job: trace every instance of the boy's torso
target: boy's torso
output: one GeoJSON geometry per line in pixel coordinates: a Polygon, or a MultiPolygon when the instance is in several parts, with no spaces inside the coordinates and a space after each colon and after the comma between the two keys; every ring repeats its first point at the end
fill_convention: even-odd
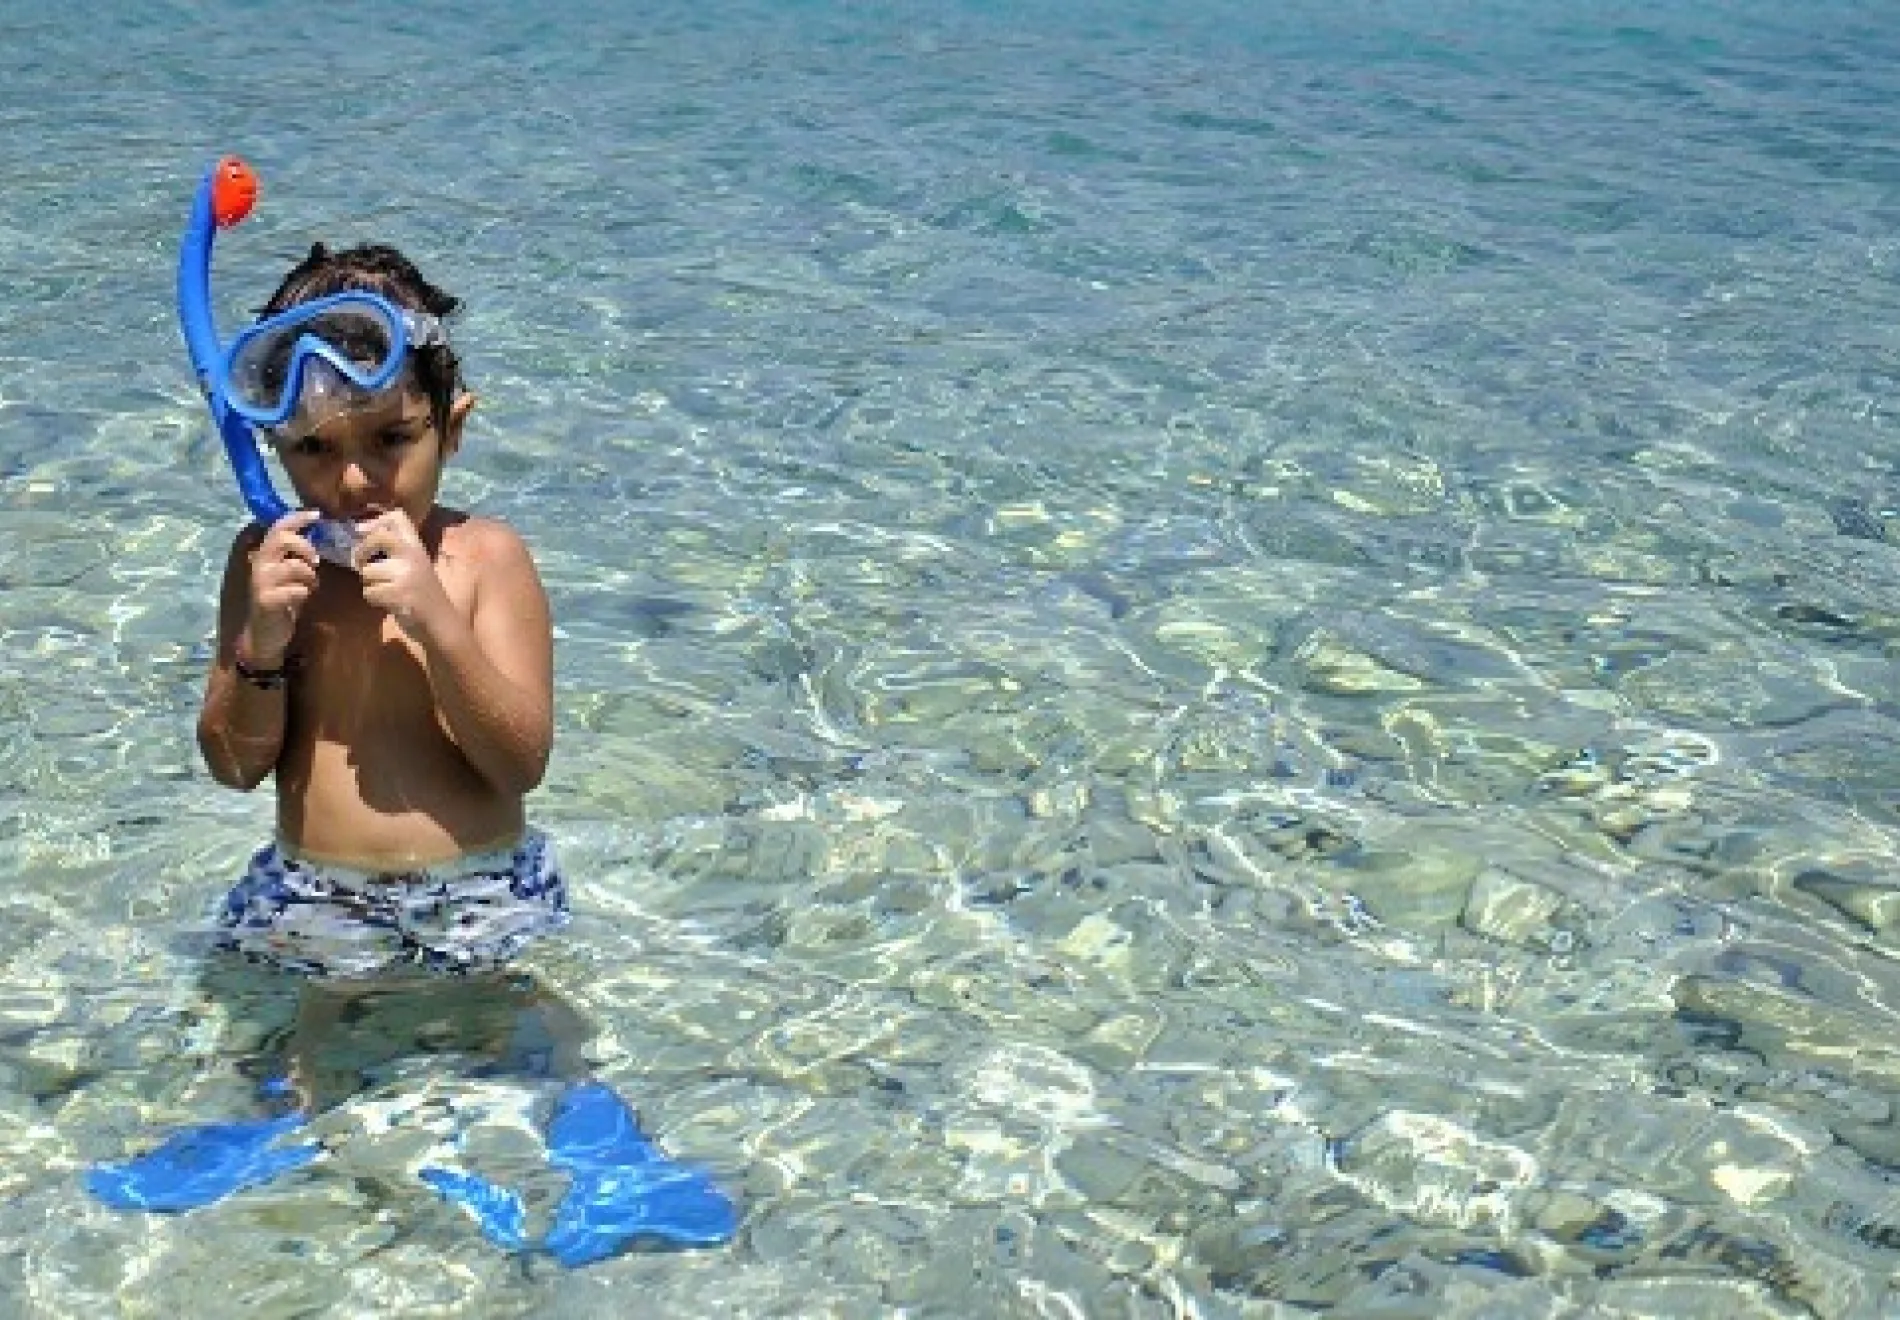
{"type": "MultiPolygon", "coordinates": [[[[317,588],[301,613],[294,649],[300,664],[292,685],[283,749],[276,768],[279,834],[297,852],[372,869],[398,869],[432,863],[515,839],[525,826],[522,800],[499,793],[480,777],[451,740],[438,714],[423,651],[385,611],[363,602],[359,579],[349,570],[325,564],[317,588]]],[[[463,552],[474,520],[439,518],[440,539],[432,542],[436,572],[449,599],[465,620],[473,616],[480,557],[463,552]]]]}

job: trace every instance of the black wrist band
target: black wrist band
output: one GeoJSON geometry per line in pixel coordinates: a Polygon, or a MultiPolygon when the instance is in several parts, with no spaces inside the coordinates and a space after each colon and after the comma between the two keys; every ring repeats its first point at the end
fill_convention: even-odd
{"type": "Polygon", "coordinates": [[[233,656],[233,662],[236,673],[240,679],[254,687],[265,690],[276,690],[285,687],[289,676],[290,667],[288,658],[275,669],[260,669],[251,667],[241,657],[233,656]]]}

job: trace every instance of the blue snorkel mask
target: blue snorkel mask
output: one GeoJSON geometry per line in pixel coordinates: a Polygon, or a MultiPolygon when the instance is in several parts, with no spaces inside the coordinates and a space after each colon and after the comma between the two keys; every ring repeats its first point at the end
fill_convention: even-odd
{"type": "Polygon", "coordinates": [[[404,377],[411,347],[446,345],[439,318],[398,306],[384,297],[364,291],[345,291],[294,306],[241,331],[221,357],[214,386],[232,412],[269,433],[304,412],[329,413],[369,403],[404,377]]]}
{"type": "MultiPolygon", "coordinates": [[[[258,193],[255,174],[237,157],[225,157],[209,170],[196,193],[180,251],[177,282],[179,314],[191,361],[248,509],[261,523],[272,524],[293,508],[274,489],[255,429],[277,429],[313,405],[332,412],[372,398],[404,380],[413,347],[447,343],[438,318],[401,307],[372,292],[348,291],[300,304],[243,330],[226,346],[219,338],[211,309],[210,272],[215,230],[236,224],[248,214],[258,193]]],[[[358,536],[353,524],[325,519],[313,524],[306,533],[322,558],[347,567],[358,536]]]]}

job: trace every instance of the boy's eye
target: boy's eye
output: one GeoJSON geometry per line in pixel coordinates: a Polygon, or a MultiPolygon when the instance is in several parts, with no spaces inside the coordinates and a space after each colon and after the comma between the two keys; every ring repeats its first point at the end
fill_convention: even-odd
{"type": "Polygon", "coordinates": [[[312,434],[291,439],[285,447],[289,453],[305,457],[314,457],[326,452],[325,441],[312,434]]]}
{"type": "Polygon", "coordinates": [[[398,448],[415,442],[417,437],[414,432],[403,430],[395,430],[382,433],[381,443],[388,448],[398,448]]]}

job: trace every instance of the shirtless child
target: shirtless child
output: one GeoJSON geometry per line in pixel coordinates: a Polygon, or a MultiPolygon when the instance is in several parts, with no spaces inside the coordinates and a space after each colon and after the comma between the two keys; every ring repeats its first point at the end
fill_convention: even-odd
{"type": "Polygon", "coordinates": [[[380,294],[410,318],[410,362],[388,388],[374,394],[348,385],[319,361],[308,365],[306,386],[296,414],[267,434],[304,508],[237,534],[223,575],[216,650],[197,730],[205,760],[219,782],[246,791],[275,774],[278,832],[226,899],[222,919],[230,946],[299,971],[359,978],[410,963],[460,973],[496,967],[566,915],[566,893],[546,838],[526,826],[523,799],[543,777],[552,739],[550,610],[528,549],[509,527],[437,504],[438,487],[473,404],[440,321],[458,305],[393,248],[365,247],[332,253],[319,246],[287,276],[264,310],[264,318],[343,290],[380,294]],[[319,517],[354,525],[359,538],[348,567],[323,560],[304,533],[319,517]]]}
{"type": "Polygon", "coordinates": [[[227,947],[305,976],[284,1050],[295,1112],[264,1121],[185,1128],[150,1154],[88,1171],[87,1187],[112,1206],[186,1210],[312,1162],[320,1146],[271,1144],[374,1082],[376,1068],[415,1053],[473,1055],[484,1073],[519,1072],[564,1082],[547,1125],[547,1158],[570,1182],[544,1237],[531,1244],[521,1195],[467,1171],[430,1165],[416,1176],[475,1217],[486,1235],[509,1250],[543,1249],[568,1266],[605,1258],[640,1237],[704,1246],[731,1238],[736,1209],[703,1172],[669,1162],[612,1089],[588,1076],[581,1017],[524,975],[494,975],[534,937],[566,922],[568,896],[546,837],[526,825],[523,799],[542,780],[552,741],[552,633],[548,603],[528,549],[509,527],[437,504],[438,486],[473,405],[440,322],[459,304],[390,247],[317,248],[282,281],[258,324],[232,342],[224,377],[275,424],[266,429],[304,508],[237,534],[223,575],[216,648],[197,729],[204,757],[219,782],[246,791],[275,776],[277,832],[225,898],[219,920],[227,947]]]}

